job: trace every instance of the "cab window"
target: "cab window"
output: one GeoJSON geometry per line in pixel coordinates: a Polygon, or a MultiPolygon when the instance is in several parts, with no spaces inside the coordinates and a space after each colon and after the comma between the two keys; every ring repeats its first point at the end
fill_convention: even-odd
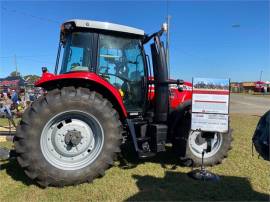
{"type": "Polygon", "coordinates": [[[124,103],[129,111],[137,110],[142,108],[143,99],[142,78],[144,75],[144,63],[142,53],[140,46],[140,41],[137,39],[130,39],[105,35],[100,34],[99,41],[99,64],[97,70],[98,73],[106,79],[120,91],[123,96],[124,103]]]}
{"type": "Polygon", "coordinates": [[[73,32],[67,39],[67,41],[64,47],[64,53],[62,65],[60,73],[63,73],[75,71],[89,71],[91,66],[92,47],[91,40],[92,34],[90,33],[78,32],[73,32]]]}

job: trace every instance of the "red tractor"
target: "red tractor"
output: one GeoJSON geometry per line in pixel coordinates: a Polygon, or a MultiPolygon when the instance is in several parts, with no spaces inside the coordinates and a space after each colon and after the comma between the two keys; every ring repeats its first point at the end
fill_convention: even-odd
{"type": "MultiPolygon", "coordinates": [[[[48,94],[40,97],[26,110],[18,127],[15,138],[15,146],[18,162],[30,178],[36,180],[41,186],[60,186],[77,184],[92,180],[101,175],[113,164],[116,154],[120,152],[120,146],[124,139],[131,140],[134,149],[139,158],[149,158],[160,152],[164,152],[166,143],[172,143],[174,150],[179,157],[192,160],[194,165],[198,165],[206,142],[202,132],[191,132],[190,127],[190,116],[192,88],[190,83],[179,80],[169,79],[165,52],[161,37],[164,31],[163,29],[149,36],[142,30],[126,26],[110,23],[85,20],[69,20],[62,25],[56,66],[54,74],[48,72],[46,68],[42,69],[43,73],[41,78],[35,86],[44,88],[48,94]],[[145,47],[149,40],[152,58],[151,65],[149,57],[146,53],[145,47]]],[[[231,137],[230,131],[228,134],[214,133],[211,140],[211,151],[205,155],[205,164],[210,165],[220,163],[230,149],[231,137]]]]}

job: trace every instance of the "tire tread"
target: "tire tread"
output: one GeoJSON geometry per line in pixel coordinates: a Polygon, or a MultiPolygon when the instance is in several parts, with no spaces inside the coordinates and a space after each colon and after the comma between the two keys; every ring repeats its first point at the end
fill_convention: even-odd
{"type": "Polygon", "coordinates": [[[119,115],[109,100],[105,99],[102,95],[94,91],[91,91],[86,88],[69,86],[49,91],[47,95],[40,98],[30,105],[31,107],[24,114],[20,123],[17,128],[18,133],[16,134],[15,143],[15,149],[18,154],[17,161],[24,170],[27,176],[38,183],[41,187],[46,187],[50,185],[55,186],[59,186],[74,185],[86,182],[91,182],[98,176],[103,176],[106,169],[113,165],[113,161],[116,154],[121,151],[120,146],[122,138],[122,125],[119,119],[119,115]],[[108,122],[103,123],[103,127],[108,127],[112,129],[111,134],[106,134],[109,141],[105,141],[102,152],[105,155],[100,155],[93,164],[86,167],[84,171],[71,177],[60,172],[52,172],[57,169],[44,160],[38,159],[38,155],[30,156],[36,152],[26,148],[37,148],[30,145],[35,144],[33,135],[40,135],[37,128],[35,119],[43,119],[39,117],[39,113],[45,114],[49,114],[55,111],[63,104],[63,108],[71,102],[79,102],[83,105],[93,107],[97,110],[102,111],[103,116],[108,122]],[[30,127],[33,132],[29,132],[30,127]],[[63,179],[62,179],[58,176],[63,176],[63,179]]]}

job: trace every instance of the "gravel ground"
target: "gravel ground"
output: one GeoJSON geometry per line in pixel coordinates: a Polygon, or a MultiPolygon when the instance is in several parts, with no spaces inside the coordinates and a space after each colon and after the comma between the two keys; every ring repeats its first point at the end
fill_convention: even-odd
{"type": "Polygon", "coordinates": [[[270,97],[269,95],[261,96],[252,95],[236,94],[231,94],[230,101],[230,113],[246,114],[251,115],[259,116],[263,115],[266,111],[270,110],[270,97]]]}

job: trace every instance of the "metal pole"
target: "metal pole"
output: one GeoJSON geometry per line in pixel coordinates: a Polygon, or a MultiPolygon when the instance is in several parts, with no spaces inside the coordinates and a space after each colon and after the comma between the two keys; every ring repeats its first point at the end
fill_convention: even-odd
{"type": "Polygon", "coordinates": [[[168,74],[169,80],[170,78],[170,57],[169,52],[170,36],[170,21],[171,17],[169,14],[167,17],[167,33],[166,38],[167,36],[166,41],[166,54],[167,60],[168,74]]]}
{"type": "Polygon", "coordinates": [[[261,82],[263,70],[261,70],[260,75],[260,82],[261,82]]]}
{"type": "Polygon", "coordinates": [[[166,0],[166,16],[167,26],[166,41],[166,57],[167,63],[168,75],[169,80],[170,78],[170,62],[169,51],[170,35],[170,20],[171,16],[169,14],[169,0],[166,0]]]}
{"type": "Polygon", "coordinates": [[[16,53],[14,56],[14,60],[16,71],[16,77],[18,74],[18,69],[17,64],[16,53]]]}

